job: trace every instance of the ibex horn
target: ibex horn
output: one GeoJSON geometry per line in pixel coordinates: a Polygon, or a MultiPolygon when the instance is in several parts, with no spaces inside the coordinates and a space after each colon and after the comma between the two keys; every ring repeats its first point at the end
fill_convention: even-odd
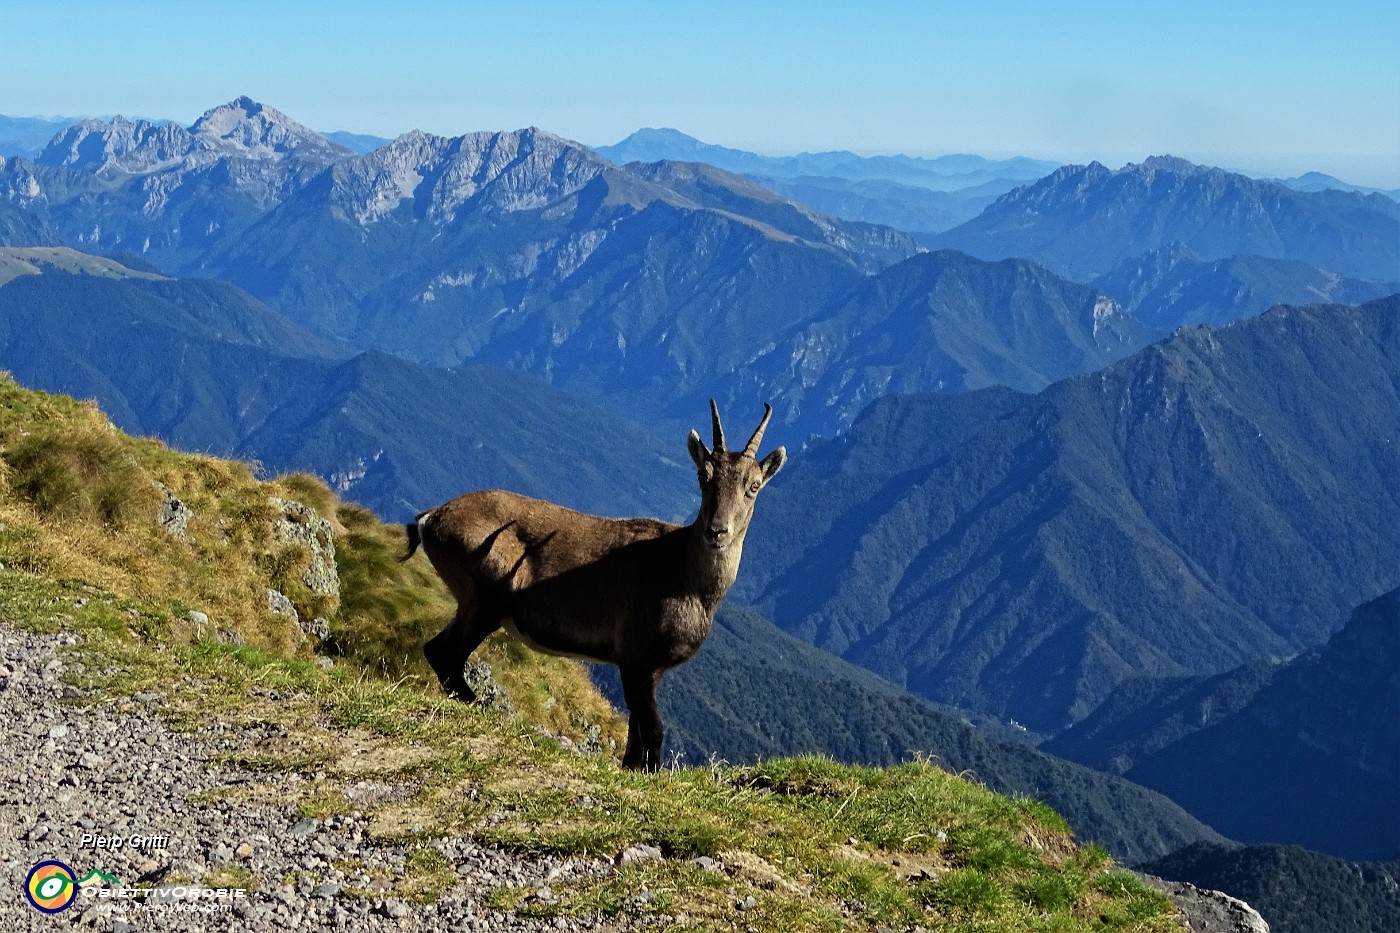
{"type": "Polygon", "coordinates": [[[748,456],[755,458],[762,440],[762,438],[772,414],[772,406],[765,402],[765,413],[761,422],[750,439],[743,453],[748,456]]]}
{"type": "Polygon", "coordinates": [[[710,405],[712,414],[713,434],[713,452],[721,452],[725,450],[725,440],[719,412],[715,401],[711,398],[710,405]]]}

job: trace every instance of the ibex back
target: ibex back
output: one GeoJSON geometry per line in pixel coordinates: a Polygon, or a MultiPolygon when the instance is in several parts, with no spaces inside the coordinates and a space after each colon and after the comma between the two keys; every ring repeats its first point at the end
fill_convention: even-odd
{"type": "Polygon", "coordinates": [[[650,518],[610,519],[584,514],[541,500],[499,490],[473,492],[422,513],[407,527],[410,557],[420,545],[459,604],[453,621],[425,645],[424,654],[448,693],[468,701],[474,698],[462,675],[468,657],[488,635],[502,627],[535,650],[618,666],[629,715],[629,736],[622,763],[628,768],[654,770],[660,766],[663,731],[654,693],[663,672],[690,659],[711,632],[715,612],[735,578],[757,494],[785,463],[786,451],[780,446],[759,462],[757,452],[773,410],[767,404],[760,424],[742,452],[727,451],[717,405],[711,400],[713,449],[707,449],[695,430],[688,437],[689,452],[697,467],[702,502],[696,520],[686,527],[650,518]]]}

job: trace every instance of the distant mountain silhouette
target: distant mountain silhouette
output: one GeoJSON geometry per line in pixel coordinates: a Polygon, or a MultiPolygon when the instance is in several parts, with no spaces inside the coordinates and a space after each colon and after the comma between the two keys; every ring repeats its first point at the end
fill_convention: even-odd
{"type": "Polygon", "coordinates": [[[993,160],[971,155],[949,155],[936,158],[897,156],[862,157],[846,151],[809,153],[790,156],[765,156],[743,150],[708,144],[673,129],[642,129],[615,145],[597,147],[598,152],[619,165],[664,161],[698,162],[750,177],[762,185],[823,212],[843,219],[876,223],[911,232],[940,232],[972,218],[1000,195],[1057,169],[1058,163],[1024,158],[993,160]]]}
{"type": "Polygon", "coordinates": [[[75,118],[55,117],[51,118],[37,117],[21,117],[0,115],[0,157],[17,156],[32,158],[38,155],[53,136],[79,120],[75,118]]]}
{"type": "Polygon", "coordinates": [[[1299,191],[1310,191],[1333,190],[1357,192],[1365,194],[1376,193],[1384,195],[1394,200],[1400,200],[1400,189],[1386,189],[1354,185],[1325,173],[1310,171],[1299,176],[1282,179],[1275,179],[1278,183],[1299,191]]]}
{"type": "Polygon", "coordinates": [[[330,140],[358,154],[365,154],[391,142],[391,139],[368,134],[364,134],[345,131],[334,131],[321,134],[330,140]]]}
{"type": "Polygon", "coordinates": [[[1004,191],[1025,182],[1040,178],[1058,168],[1058,163],[1021,157],[997,161],[973,155],[947,155],[935,158],[923,158],[900,155],[863,157],[848,151],[832,151],[783,156],[766,156],[733,148],[704,143],[676,129],[641,129],[615,145],[594,147],[598,153],[620,165],[634,162],[679,161],[702,162],[734,173],[792,179],[804,177],[837,178],[852,181],[881,180],[937,191],[957,191],[980,186],[998,186],[1004,191]]]}
{"type": "Polygon", "coordinates": [[[1122,262],[1108,273],[1093,280],[1093,286],[1120,301],[1126,311],[1146,325],[1162,332],[1203,324],[1221,325],[1261,313],[1276,304],[1304,304],[1320,302],[1359,304],[1400,291],[1400,269],[1394,282],[1374,282],[1339,276],[1298,261],[1242,255],[1207,262],[1178,242],[1122,262]]]}
{"type": "Polygon", "coordinates": [[[1400,204],[1383,196],[1329,190],[1306,192],[1170,157],[1155,157],[1113,171],[1098,163],[1063,167],[1041,180],[1003,196],[974,219],[927,241],[930,245],[958,249],[986,259],[1020,256],[1035,259],[1058,273],[1079,281],[1108,273],[1116,264],[1179,241],[1205,261],[1243,254],[1299,261],[1345,276],[1386,282],[1400,277],[1400,204]]]}

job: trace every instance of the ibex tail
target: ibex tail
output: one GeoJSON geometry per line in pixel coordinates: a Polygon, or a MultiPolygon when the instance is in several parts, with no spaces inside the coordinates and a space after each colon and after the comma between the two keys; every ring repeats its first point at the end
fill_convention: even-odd
{"type": "Polygon", "coordinates": [[[418,525],[416,521],[408,523],[404,526],[408,542],[408,547],[406,553],[400,558],[400,562],[405,562],[413,556],[419,548],[421,541],[418,525]]]}

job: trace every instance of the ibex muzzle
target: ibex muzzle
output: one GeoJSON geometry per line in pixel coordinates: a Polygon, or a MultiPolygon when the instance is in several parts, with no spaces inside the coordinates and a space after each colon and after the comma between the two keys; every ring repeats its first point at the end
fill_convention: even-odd
{"type": "Polygon", "coordinates": [[[474,492],[423,513],[407,526],[410,557],[419,544],[459,604],[454,621],[424,646],[425,655],[448,693],[468,701],[474,698],[462,675],[468,655],[501,626],[534,649],[618,666],[629,714],[629,737],[622,763],[628,768],[654,770],[660,766],[663,731],[654,693],[663,671],[689,660],[711,632],[715,612],[737,574],[743,544],[758,493],[787,461],[781,446],[759,461],[756,456],[773,409],[766,404],[764,417],[742,452],[728,451],[718,410],[711,400],[713,447],[708,450],[694,430],[687,443],[696,466],[703,501],[694,523],[685,527],[651,518],[611,519],[584,514],[541,500],[499,490],[474,492]]]}

